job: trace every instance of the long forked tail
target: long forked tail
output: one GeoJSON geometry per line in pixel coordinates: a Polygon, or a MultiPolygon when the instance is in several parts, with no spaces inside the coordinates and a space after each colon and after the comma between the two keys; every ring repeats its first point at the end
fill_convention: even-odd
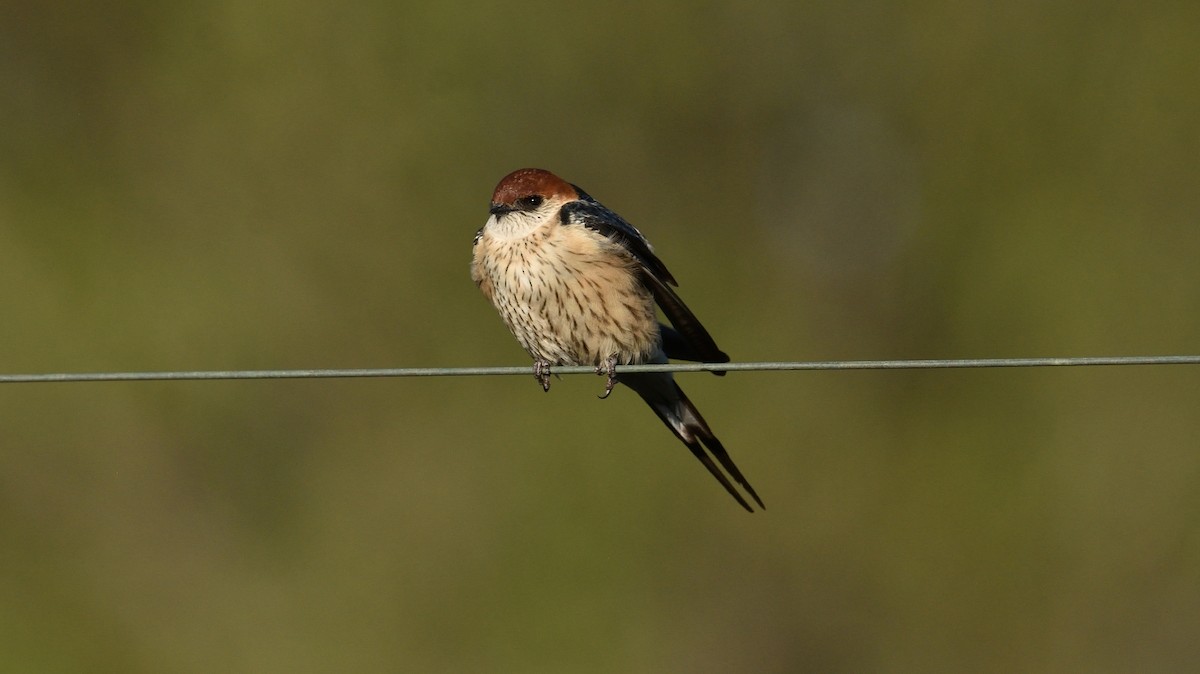
{"type": "Polygon", "coordinates": [[[656,373],[652,374],[622,376],[622,381],[641,396],[670,430],[686,445],[693,454],[741,506],[749,512],[755,511],[714,462],[713,457],[731,478],[744,489],[759,507],[765,510],[765,505],[742,474],[695,407],[670,375],[656,373]]]}

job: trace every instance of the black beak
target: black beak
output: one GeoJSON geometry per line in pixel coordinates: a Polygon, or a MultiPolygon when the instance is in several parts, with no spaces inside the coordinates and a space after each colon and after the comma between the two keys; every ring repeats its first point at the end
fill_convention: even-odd
{"type": "Polygon", "coordinates": [[[492,203],[489,209],[490,215],[499,216],[515,211],[515,207],[504,204],[492,203]]]}

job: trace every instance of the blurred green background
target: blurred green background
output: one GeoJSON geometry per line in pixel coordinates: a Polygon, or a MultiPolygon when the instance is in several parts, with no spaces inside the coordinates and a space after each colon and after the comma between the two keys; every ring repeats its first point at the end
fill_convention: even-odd
{"type": "MultiPolygon", "coordinates": [[[[643,229],[681,282],[681,293],[735,360],[1197,354],[1200,340],[1200,3],[704,2],[564,3],[54,2],[3,0],[0,20],[0,371],[17,372],[503,365],[529,362],[467,277],[471,243],[497,179],[519,166],[544,166],[579,184],[643,229]]],[[[528,377],[360,380],[0,385],[0,671],[13,672],[1068,672],[1189,671],[1200,655],[1200,369],[1167,366],[1087,369],[681,375],[680,379],[767,503],[766,513],[744,514],[628,390],[598,402],[599,379],[566,376],[545,396],[528,377]]]]}

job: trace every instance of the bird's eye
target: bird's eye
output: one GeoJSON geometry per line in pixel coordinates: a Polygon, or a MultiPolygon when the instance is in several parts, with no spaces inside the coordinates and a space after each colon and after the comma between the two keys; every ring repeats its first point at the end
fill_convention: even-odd
{"type": "Polygon", "coordinates": [[[543,197],[539,195],[529,195],[519,199],[517,205],[522,210],[532,210],[538,208],[543,202],[543,197]]]}

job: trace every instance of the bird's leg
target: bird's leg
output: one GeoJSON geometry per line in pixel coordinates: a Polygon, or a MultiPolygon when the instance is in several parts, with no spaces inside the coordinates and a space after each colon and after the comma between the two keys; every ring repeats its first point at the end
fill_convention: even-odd
{"type": "Polygon", "coordinates": [[[551,365],[549,361],[542,359],[536,359],[533,364],[533,375],[542,387],[544,391],[548,392],[550,385],[551,365]]]}
{"type": "Polygon", "coordinates": [[[617,360],[616,356],[610,356],[600,364],[596,366],[595,371],[597,375],[607,375],[607,379],[604,393],[598,397],[601,399],[608,398],[617,382],[616,366],[617,360]]]}

